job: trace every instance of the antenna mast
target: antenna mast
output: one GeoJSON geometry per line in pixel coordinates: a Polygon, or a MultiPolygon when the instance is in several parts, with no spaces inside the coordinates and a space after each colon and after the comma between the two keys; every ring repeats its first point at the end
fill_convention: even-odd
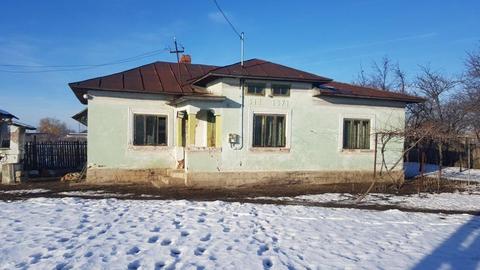
{"type": "Polygon", "coordinates": [[[230,26],[234,33],[240,38],[241,46],[241,61],[240,61],[242,68],[244,65],[244,32],[241,32],[241,34],[228,18],[224,12],[221,8],[217,1],[218,0],[213,0],[214,3],[218,10],[223,16],[226,21],[230,26]]]}
{"type": "Polygon", "coordinates": [[[243,68],[244,64],[244,44],[245,36],[244,32],[241,32],[240,38],[241,44],[241,65],[243,68]]]}

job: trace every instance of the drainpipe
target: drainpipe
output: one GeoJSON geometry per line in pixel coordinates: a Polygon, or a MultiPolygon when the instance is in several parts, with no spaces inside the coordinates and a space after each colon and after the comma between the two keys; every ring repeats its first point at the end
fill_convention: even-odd
{"type": "Polygon", "coordinates": [[[241,137],[241,142],[239,147],[235,148],[235,150],[242,150],[244,146],[244,101],[245,97],[244,92],[244,79],[242,78],[240,78],[241,99],[241,132],[240,139],[241,137]]]}

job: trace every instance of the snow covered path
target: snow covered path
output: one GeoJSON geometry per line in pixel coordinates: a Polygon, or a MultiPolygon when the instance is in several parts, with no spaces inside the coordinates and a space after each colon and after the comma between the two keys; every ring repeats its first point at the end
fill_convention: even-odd
{"type": "Polygon", "coordinates": [[[467,215],[449,215],[401,212],[397,210],[383,211],[370,211],[354,209],[334,209],[317,207],[266,205],[217,202],[207,202],[103,199],[99,200],[75,198],[54,199],[50,198],[37,198],[24,201],[0,202],[0,269],[219,269],[329,269],[333,268],[352,269],[374,269],[378,268],[399,269],[413,268],[428,269],[449,266],[453,269],[480,269],[480,217],[467,215]]]}

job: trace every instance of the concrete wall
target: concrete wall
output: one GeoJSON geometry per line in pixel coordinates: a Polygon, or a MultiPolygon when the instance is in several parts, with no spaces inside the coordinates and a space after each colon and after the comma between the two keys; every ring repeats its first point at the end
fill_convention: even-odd
{"type": "Polygon", "coordinates": [[[10,144],[9,148],[0,148],[0,178],[2,184],[11,184],[16,182],[15,172],[21,171],[22,167],[20,163],[23,159],[24,154],[25,150],[24,148],[25,142],[25,128],[13,125],[10,125],[9,128],[10,140],[10,144]]]}
{"type": "MultiPolygon", "coordinates": [[[[369,150],[342,150],[343,118],[358,118],[370,120],[372,133],[376,130],[402,128],[405,120],[404,104],[399,102],[380,101],[342,98],[317,98],[311,84],[284,82],[291,85],[290,97],[270,97],[270,83],[267,83],[266,96],[245,96],[244,101],[243,134],[242,134],[241,109],[242,98],[239,79],[222,79],[211,83],[207,88],[215,94],[226,96],[226,100],[222,102],[191,101],[176,108],[167,104],[168,96],[120,93],[110,94],[93,91],[88,93],[93,97],[89,100],[88,121],[88,164],[98,168],[139,169],[177,168],[178,147],[175,147],[176,129],[176,112],[184,109],[189,106],[199,109],[213,109],[216,115],[221,116],[221,147],[187,147],[185,169],[191,175],[195,173],[224,172],[298,172],[320,171],[328,172],[343,171],[372,171],[374,164],[374,137],[372,136],[369,150]],[[287,144],[285,148],[273,149],[252,148],[252,122],[254,113],[266,113],[285,114],[287,126],[287,144]],[[145,113],[163,114],[168,116],[168,146],[160,147],[132,146],[132,121],[134,112],[145,113]],[[231,145],[228,140],[229,133],[243,136],[243,146],[239,144],[231,145]]],[[[390,144],[387,154],[387,162],[392,163],[401,157],[404,142],[400,140],[390,144]]]]}
{"type": "Polygon", "coordinates": [[[88,93],[92,96],[88,103],[88,164],[95,167],[140,169],[143,168],[174,168],[176,164],[174,152],[174,108],[170,106],[166,105],[169,97],[167,96],[121,93],[106,95],[100,92],[92,91],[88,93]],[[167,116],[168,135],[167,136],[168,146],[133,146],[133,113],[159,114],[167,116]]]}
{"type": "MultiPolygon", "coordinates": [[[[229,97],[218,110],[222,117],[222,147],[221,151],[213,153],[207,150],[189,152],[187,168],[189,172],[232,171],[334,171],[351,170],[372,171],[374,164],[374,136],[371,136],[370,150],[342,150],[343,118],[350,118],[370,119],[372,131],[404,127],[405,116],[404,104],[397,102],[367,100],[340,98],[316,98],[310,84],[284,82],[292,85],[290,97],[269,97],[269,83],[264,97],[245,95],[243,147],[239,144],[231,146],[228,142],[228,134],[233,133],[241,135],[241,92],[238,80],[230,79],[213,83],[214,93],[229,97]],[[252,147],[253,122],[253,113],[264,113],[285,114],[287,118],[287,146],[283,149],[264,149],[252,147]]],[[[403,140],[399,140],[390,143],[386,154],[388,163],[392,163],[401,157],[401,152],[403,148],[403,140]]],[[[200,104],[196,106],[206,106],[200,104]]]]}

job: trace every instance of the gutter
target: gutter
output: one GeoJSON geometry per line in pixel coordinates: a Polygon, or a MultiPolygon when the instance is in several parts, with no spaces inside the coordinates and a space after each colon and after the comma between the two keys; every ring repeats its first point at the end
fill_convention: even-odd
{"type": "Polygon", "coordinates": [[[316,97],[324,96],[337,97],[354,98],[361,99],[365,99],[382,100],[393,101],[409,103],[422,103],[426,101],[425,99],[421,98],[404,98],[384,97],[380,97],[364,96],[349,94],[332,93],[328,92],[324,92],[320,90],[320,91],[318,91],[318,94],[313,95],[316,97]]]}

